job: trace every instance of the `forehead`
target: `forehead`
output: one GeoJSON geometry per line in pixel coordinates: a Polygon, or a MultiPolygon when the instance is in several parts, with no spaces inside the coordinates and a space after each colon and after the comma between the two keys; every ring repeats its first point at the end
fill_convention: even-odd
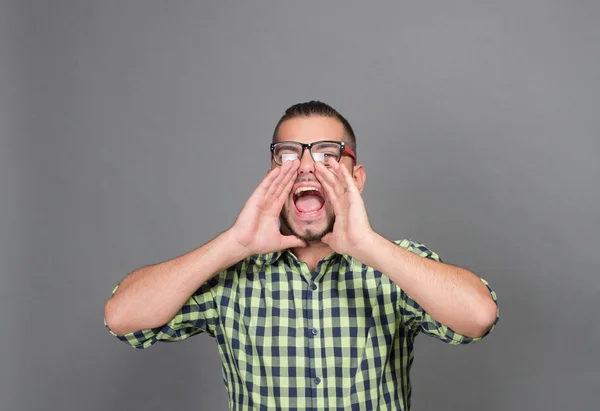
{"type": "Polygon", "coordinates": [[[295,141],[303,143],[310,143],[314,141],[325,140],[329,140],[342,141],[344,136],[344,129],[342,123],[334,117],[314,116],[310,116],[306,117],[302,116],[286,120],[280,124],[277,134],[277,141],[295,141]]]}

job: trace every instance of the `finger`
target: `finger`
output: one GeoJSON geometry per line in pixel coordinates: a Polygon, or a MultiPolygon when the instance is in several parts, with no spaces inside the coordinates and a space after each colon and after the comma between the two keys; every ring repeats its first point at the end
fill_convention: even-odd
{"type": "Polygon", "coordinates": [[[290,169],[286,173],[279,185],[277,187],[274,195],[278,200],[282,195],[287,198],[295,180],[296,180],[298,167],[299,167],[300,163],[298,160],[294,160],[292,165],[290,169]]]}
{"type": "Polygon", "coordinates": [[[285,185],[282,184],[278,190],[279,192],[276,198],[278,202],[279,201],[284,202],[288,197],[296,180],[297,174],[297,172],[293,172],[295,173],[291,173],[289,177],[285,183],[285,185]]]}
{"type": "Polygon", "coordinates": [[[289,179],[289,180],[285,186],[281,186],[281,189],[278,197],[275,197],[274,201],[272,201],[267,205],[269,212],[275,215],[279,215],[287,198],[288,198],[290,192],[296,179],[297,174],[298,173],[294,172],[289,179]]]}
{"type": "Polygon", "coordinates": [[[316,176],[324,189],[329,200],[332,205],[336,215],[340,215],[343,211],[345,207],[344,205],[345,197],[340,181],[333,173],[322,164],[318,164],[316,167],[316,176]]]}
{"type": "Polygon", "coordinates": [[[340,184],[337,176],[330,169],[326,167],[322,164],[317,164],[315,167],[316,172],[315,175],[321,184],[323,185],[327,192],[327,195],[331,197],[339,197],[341,193],[338,189],[340,184]]]}
{"type": "Polygon", "coordinates": [[[273,170],[267,174],[267,175],[261,182],[257,187],[251,196],[257,196],[264,197],[275,180],[281,173],[281,168],[278,167],[273,170]]]}
{"type": "Polygon", "coordinates": [[[338,170],[341,172],[342,179],[343,179],[345,183],[345,187],[347,188],[347,192],[351,191],[356,194],[356,193],[360,195],[360,191],[358,189],[358,185],[357,187],[356,182],[348,169],[344,166],[340,165],[338,170]]]}
{"type": "Polygon", "coordinates": [[[331,160],[329,169],[338,179],[339,188],[338,192],[348,193],[353,192],[354,196],[356,194],[360,195],[358,188],[349,170],[343,165],[334,160],[331,160]]]}
{"type": "Polygon", "coordinates": [[[285,162],[282,166],[275,168],[281,171],[279,173],[276,177],[271,183],[267,191],[266,196],[274,196],[281,184],[288,174],[291,168],[294,167],[294,162],[285,162]]]}
{"type": "Polygon", "coordinates": [[[318,164],[316,168],[318,172],[317,176],[326,182],[330,185],[333,191],[336,196],[340,196],[344,194],[345,183],[340,169],[336,170],[331,167],[327,167],[322,164],[318,164]]]}

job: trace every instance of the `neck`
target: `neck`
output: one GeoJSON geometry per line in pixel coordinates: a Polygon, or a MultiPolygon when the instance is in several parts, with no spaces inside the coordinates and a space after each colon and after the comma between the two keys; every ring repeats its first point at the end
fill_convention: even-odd
{"type": "Polygon", "coordinates": [[[333,252],[333,249],[326,244],[322,242],[318,241],[309,243],[307,247],[299,247],[290,249],[291,252],[301,261],[307,264],[312,273],[315,271],[318,263],[325,257],[333,252]]]}

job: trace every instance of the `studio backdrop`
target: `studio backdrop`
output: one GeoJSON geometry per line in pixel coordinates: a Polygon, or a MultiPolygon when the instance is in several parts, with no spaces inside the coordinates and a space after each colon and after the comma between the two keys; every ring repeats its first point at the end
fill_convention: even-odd
{"type": "Polygon", "coordinates": [[[103,308],[114,286],[136,268],[172,258],[199,247],[229,227],[269,167],[269,144],[275,123],[289,105],[314,99],[329,103],[348,119],[356,131],[358,161],[366,167],[367,179],[363,195],[373,229],[391,240],[407,238],[426,244],[449,263],[468,268],[487,280],[497,293],[501,319],[491,336],[472,346],[449,346],[423,335],[418,337],[412,374],[414,410],[598,410],[600,394],[600,332],[595,322],[600,311],[599,214],[600,3],[593,1],[431,1],[233,2],[203,1],[9,1],[0,2],[0,317],[1,329],[0,410],[226,410],[227,402],[215,341],[206,335],[136,351],[111,336],[103,325],[103,308]]]}

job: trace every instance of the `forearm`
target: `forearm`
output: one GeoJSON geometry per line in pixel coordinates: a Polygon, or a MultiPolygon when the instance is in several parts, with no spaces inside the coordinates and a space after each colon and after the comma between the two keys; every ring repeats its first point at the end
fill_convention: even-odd
{"type": "Polygon", "coordinates": [[[231,266],[246,257],[244,250],[236,244],[231,237],[231,233],[227,231],[218,236],[207,244],[184,255],[159,264],[143,267],[131,273],[119,284],[119,288],[106,304],[104,313],[107,326],[114,332],[121,335],[140,330],[162,326],[171,320],[195,291],[203,284],[219,272],[231,266]]]}
{"type": "Polygon", "coordinates": [[[470,337],[479,337],[489,330],[496,318],[497,308],[485,284],[474,274],[468,270],[421,257],[392,243],[375,233],[364,245],[363,249],[357,252],[357,258],[362,262],[380,271],[386,275],[416,301],[427,312],[436,320],[463,335],[470,337]]]}

